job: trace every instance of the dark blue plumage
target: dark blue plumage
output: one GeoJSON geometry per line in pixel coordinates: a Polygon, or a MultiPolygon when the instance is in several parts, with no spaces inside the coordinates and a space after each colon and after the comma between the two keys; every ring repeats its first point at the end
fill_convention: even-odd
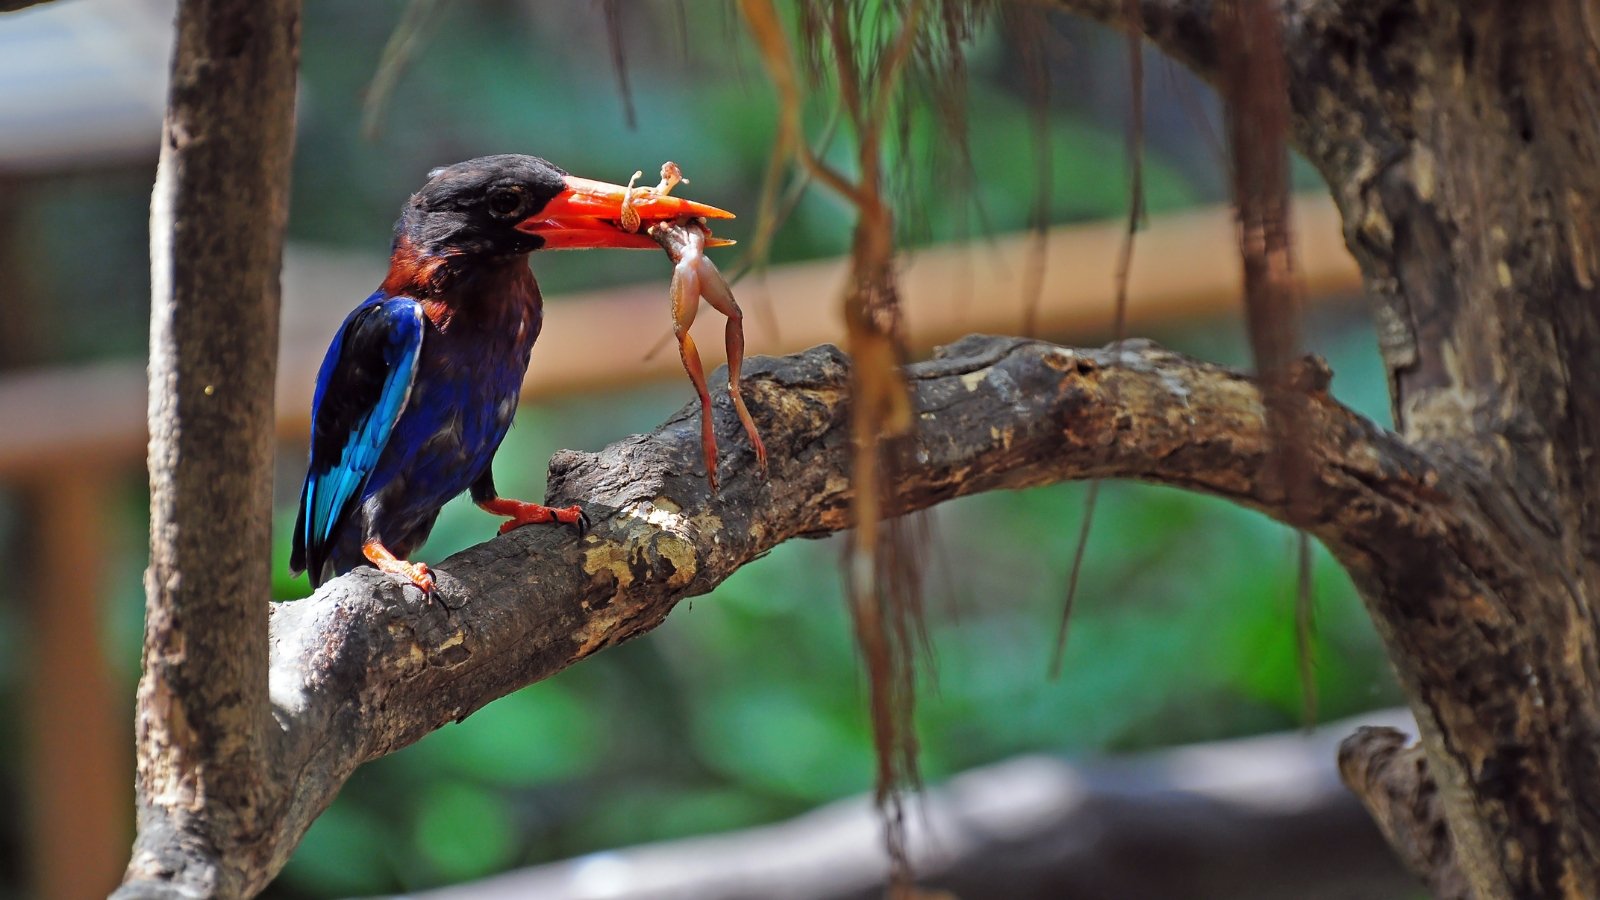
{"type": "Polygon", "coordinates": [[[426,539],[441,506],[482,479],[489,486],[480,501],[494,498],[489,465],[512,421],[529,355],[542,323],[537,292],[511,288],[494,303],[469,303],[441,326],[424,314],[424,304],[410,297],[389,297],[381,289],[354,311],[335,338],[319,374],[314,402],[311,460],[303,493],[292,567],[311,571],[316,584],[364,562],[363,544],[377,537],[394,556],[404,559],[426,539]]]}
{"type": "Polygon", "coordinates": [[[309,466],[293,536],[291,568],[308,571],[315,586],[366,561],[427,591],[434,584],[427,566],[405,559],[426,540],[442,505],[465,490],[487,512],[509,518],[500,531],[531,523],[587,524],[578,506],[556,509],[497,496],[491,469],[493,458],[513,419],[522,381],[542,322],[541,297],[526,260],[537,249],[613,247],[655,248],[655,242],[637,231],[639,224],[688,216],[727,217],[727,212],[663,194],[643,196],[623,186],[577,178],[534,156],[504,155],[475,159],[437,170],[407,204],[396,226],[389,272],[380,288],[349,315],[329,347],[315,386],[309,466]],[[624,219],[636,224],[633,232],[618,225],[624,219]]]}

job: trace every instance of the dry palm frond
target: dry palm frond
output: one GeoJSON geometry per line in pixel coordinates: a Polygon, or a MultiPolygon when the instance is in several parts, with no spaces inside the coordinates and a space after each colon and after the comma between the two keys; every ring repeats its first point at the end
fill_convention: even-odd
{"type": "MultiPolygon", "coordinates": [[[[781,115],[773,157],[775,167],[797,158],[810,177],[848,200],[856,211],[849,280],[842,301],[848,354],[852,357],[853,529],[846,555],[846,577],[854,628],[867,674],[877,759],[877,799],[884,816],[896,892],[911,883],[904,834],[904,791],[919,783],[913,722],[917,650],[923,645],[920,544],[909,536],[907,523],[885,520],[883,485],[894,477],[893,443],[913,429],[913,413],[901,369],[905,356],[904,327],[895,274],[895,218],[888,196],[888,146],[907,150],[908,84],[930,88],[934,96],[955,97],[964,75],[961,46],[977,20],[977,5],[953,0],[835,0],[801,5],[798,25],[799,63],[771,0],[741,0],[740,6],[780,98],[781,115]],[[838,95],[841,113],[856,139],[854,179],[821,159],[801,133],[805,91],[830,86],[838,95]]],[[[965,134],[965,114],[961,103],[947,100],[936,108],[965,134]]],[[[766,191],[768,210],[780,176],[769,170],[766,191]]]]}
{"type": "MultiPolygon", "coordinates": [[[[1262,384],[1275,458],[1269,461],[1292,509],[1303,508],[1312,487],[1309,464],[1302,439],[1301,407],[1294,402],[1288,378],[1298,342],[1299,292],[1294,276],[1290,219],[1288,133],[1290,116],[1286,62],[1277,8],[1264,0],[1224,0],[1216,9],[1219,39],[1223,42],[1220,88],[1226,105],[1233,188],[1238,218],[1248,332],[1257,372],[1262,384]]],[[[1314,720],[1316,705],[1313,650],[1314,631],[1309,541],[1302,535],[1298,544],[1299,567],[1295,630],[1307,719],[1314,720]]]]}

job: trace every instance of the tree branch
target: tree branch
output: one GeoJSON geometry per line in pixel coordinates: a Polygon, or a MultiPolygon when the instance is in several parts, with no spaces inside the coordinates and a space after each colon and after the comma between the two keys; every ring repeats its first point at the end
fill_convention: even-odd
{"type": "MultiPolygon", "coordinates": [[[[825,345],[792,357],[747,360],[746,395],[771,451],[771,478],[762,481],[746,448],[727,461],[720,495],[707,492],[692,405],[651,434],[621,440],[597,454],[562,452],[551,461],[549,502],[583,502],[595,524],[582,541],[563,529],[525,528],[455,555],[436,567],[435,603],[368,568],[333,581],[310,599],[274,607],[270,622],[272,718],[264,782],[275,787],[283,811],[246,846],[212,856],[234,882],[258,890],[281,867],[311,822],[360,763],[392,752],[502,696],[658,625],[681,599],[708,592],[742,566],[790,538],[822,536],[850,526],[848,363],[839,350],[825,345]]],[[[919,422],[890,500],[894,514],[924,508],[959,495],[1091,477],[1133,477],[1207,491],[1284,516],[1283,492],[1273,482],[1259,392],[1246,376],[1130,340],[1115,366],[1111,350],[1081,351],[1015,338],[969,337],[909,370],[919,422]]],[[[1366,560],[1359,543],[1402,557],[1438,525],[1420,505],[1432,470],[1396,438],[1334,402],[1325,391],[1327,371],[1314,361],[1300,365],[1295,395],[1302,401],[1321,491],[1303,526],[1320,535],[1349,534],[1358,539],[1332,544],[1349,558],[1366,560]]],[[[716,407],[718,430],[737,448],[739,426],[724,393],[716,407]]],[[[195,846],[207,846],[203,830],[186,836],[195,846]]]]}

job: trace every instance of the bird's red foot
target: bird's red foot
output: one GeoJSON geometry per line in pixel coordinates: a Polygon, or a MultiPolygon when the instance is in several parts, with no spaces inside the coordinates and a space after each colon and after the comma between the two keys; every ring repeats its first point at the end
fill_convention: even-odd
{"type": "Polygon", "coordinates": [[[400,577],[421,590],[426,595],[431,595],[434,585],[434,580],[428,565],[421,563],[415,563],[396,558],[379,540],[372,540],[365,543],[362,548],[364,556],[380,571],[400,577]]]}
{"type": "Polygon", "coordinates": [[[560,509],[506,498],[497,498],[478,505],[491,514],[511,517],[498,529],[500,535],[525,525],[552,523],[571,525],[576,527],[580,535],[586,532],[590,523],[586,514],[577,504],[560,509]]]}

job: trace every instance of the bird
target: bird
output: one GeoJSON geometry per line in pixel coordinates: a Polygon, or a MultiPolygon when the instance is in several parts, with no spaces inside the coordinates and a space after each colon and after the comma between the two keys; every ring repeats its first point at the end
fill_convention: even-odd
{"type": "Polygon", "coordinates": [[[430,594],[435,584],[431,568],[408,557],[425,542],[444,503],[466,491],[480,509],[507,518],[499,533],[528,524],[551,523],[586,529],[589,520],[579,506],[553,508],[500,496],[493,480],[492,461],[512,422],[525,373],[542,324],[542,299],[528,259],[537,250],[600,248],[658,249],[656,241],[637,231],[641,225],[687,218],[732,218],[732,213],[679,197],[573,176],[544,159],[519,153],[480,157],[430,171],[423,187],[410,197],[395,225],[388,272],[377,290],[353,309],[333,337],[315,381],[308,466],[292,537],[291,572],[308,572],[314,588],[361,565],[370,565],[430,594]]]}

